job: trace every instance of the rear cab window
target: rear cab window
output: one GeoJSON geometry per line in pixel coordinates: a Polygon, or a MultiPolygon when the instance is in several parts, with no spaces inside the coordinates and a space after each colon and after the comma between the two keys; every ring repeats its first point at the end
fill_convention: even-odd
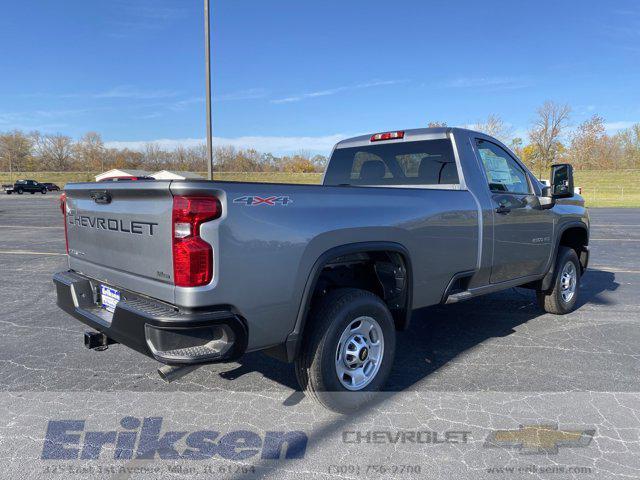
{"type": "Polygon", "coordinates": [[[334,151],[324,178],[324,185],[330,186],[347,185],[380,186],[455,186],[460,184],[452,143],[448,138],[394,143],[374,144],[356,147],[338,148],[334,151]]]}

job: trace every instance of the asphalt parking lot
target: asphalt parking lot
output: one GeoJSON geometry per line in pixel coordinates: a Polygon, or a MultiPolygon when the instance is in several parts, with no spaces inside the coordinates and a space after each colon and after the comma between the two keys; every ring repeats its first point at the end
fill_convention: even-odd
{"type": "Polygon", "coordinates": [[[579,309],[562,318],[541,313],[530,290],[515,289],[454,305],[416,311],[410,330],[399,334],[395,366],[386,392],[366,410],[348,418],[322,410],[298,392],[292,367],[260,353],[246,355],[240,362],[204,367],[174,383],[166,384],[156,375],[157,362],[116,345],[103,352],[86,351],[81,340],[85,327],[56,308],[51,274],[65,268],[64,235],[56,195],[0,196],[0,467],[5,478],[91,478],[186,478],[189,474],[207,478],[352,478],[363,477],[444,478],[580,478],[640,478],[640,209],[592,209],[591,265],[583,279],[579,309]],[[105,444],[98,459],[47,460],[42,453],[50,420],[83,420],[85,431],[126,431],[124,418],[162,417],[162,431],[254,432],[266,446],[268,431],[303,432],[308,441],[299,443],[298,458],[271,460],[261,453],[230,459],[220,453],[208,459],[173,458],[171,449],[155,460],[114,458],[114,445],[105,444]],[[532,425],[560,431],[583,432],[583,438],[574,445],[565,438],[537,450],[520,437],[498,449],[489,444],[496,431],[514,432],[532,425]],[[430,441],[418,442],[398,437],[398,432],[430,432],[430,441]]]}

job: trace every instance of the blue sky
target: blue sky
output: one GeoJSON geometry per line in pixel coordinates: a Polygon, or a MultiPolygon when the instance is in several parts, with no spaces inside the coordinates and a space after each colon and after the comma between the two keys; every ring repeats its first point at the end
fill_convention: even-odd
{"type": "MultiPolygon", "coordinates": [[[[336,139],[355,134],[424,126],[431,120],[445,121],[450,125],[472,124],[492,113],[500,115],[517,133],[525,133],[537,107],[547,99],[571,104],[573,126],[595,113],[604,116],[611,132],[640,120],[640,3],[636,0],[596,1],[591,0],[483,1],[347,1],[213,0],[214,135],[222,142],[280,152],[302,149],[325,152],[336,139]]],[[[166,144],[192,143],[204,137],[203,28],[202,0],[20,0],[0,0],[0,131],[16,128],[65,133],[77,138],[90,129],[101,133],[106,141],[134,147],[151,140],[164,139],[166,144]]]]}

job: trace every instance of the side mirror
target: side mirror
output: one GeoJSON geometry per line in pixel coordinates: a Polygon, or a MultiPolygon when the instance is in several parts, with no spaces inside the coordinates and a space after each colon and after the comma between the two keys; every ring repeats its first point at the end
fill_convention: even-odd
{"type": "Polygon", "coordinates": [[[538,198],[539,204],[541,209],[552,209],[555,205],[555,199],[552,195],[552,189],[549,185],[542,188],[542,195],[538,198]]]}
{"type": "Polygon", "coordinates": [[[551,197],[555,199],[572,197],[574,194],[573,167],[569,164],[557,164],[551,166],[551,197]]]}

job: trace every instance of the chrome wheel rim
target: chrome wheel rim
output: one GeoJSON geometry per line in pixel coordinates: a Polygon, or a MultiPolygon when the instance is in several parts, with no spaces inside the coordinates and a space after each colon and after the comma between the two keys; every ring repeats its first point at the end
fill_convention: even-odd
{"type": "Polygon", "coordinates": [[[335,361],[336,373],[340,382],[346,389],[354,391],[363,389],[374,379],[380,368],[384,354],[384,339],[381,327],[374,318],[366,316],[361,316],[351,321],[342,333],[337,347],[335,361]]]}
{"type": "Polygon", "coordinates": [[[566,303],[570,302],[575,295],[577,283],[577,271],[575,266],[573,262],[567,262],[562,270],[560,279],[562,300],[566,303]]]}

